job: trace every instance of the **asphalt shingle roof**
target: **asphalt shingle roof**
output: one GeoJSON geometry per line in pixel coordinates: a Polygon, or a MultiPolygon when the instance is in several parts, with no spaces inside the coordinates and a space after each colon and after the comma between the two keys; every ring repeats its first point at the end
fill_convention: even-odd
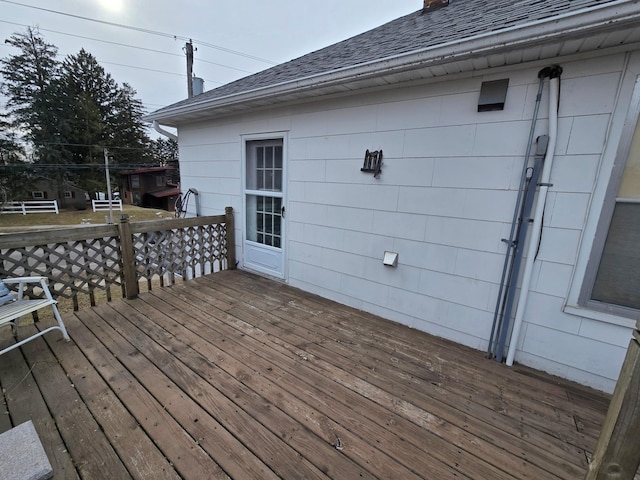
{"type": "Polygon", "coordinates": [[[227,84],[171,106],[175,107],[207,99],[214,99],[266,87],[369,62],[412,52],[481,34],[485,34],[579,10],[613,2],[615,0],[450,0],[449,5],[423,14],[422,10],[404,16],[361,34],[287,62],[227,84]]]}

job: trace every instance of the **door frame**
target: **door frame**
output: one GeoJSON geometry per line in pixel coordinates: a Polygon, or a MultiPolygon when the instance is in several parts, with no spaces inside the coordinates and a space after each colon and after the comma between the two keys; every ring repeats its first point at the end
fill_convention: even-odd
{"type": "MultiPolygon", "coordinates": [[[[286,131],[245,134],[241,134],[241,188],[242,214],[241,218],[242,226],[242,265],[249,270],[255,271],[261,273],[286,281],[288,277],[288,231],[287,227],[288,213],[287,193],[288,181],[288,131],[286,131]],[[283,271],[279,272],[246,263],[247,247],[247,183],[247,143],[253,141],[259,141],[262,140],[281,140],[283,152],[282,191],[282,205],[285,209],[285,214],[282,219],[281,230],[282,270],[283,271]]],[[[264,246],[268,248],[276,248],[274,247],[264,246]]]]}

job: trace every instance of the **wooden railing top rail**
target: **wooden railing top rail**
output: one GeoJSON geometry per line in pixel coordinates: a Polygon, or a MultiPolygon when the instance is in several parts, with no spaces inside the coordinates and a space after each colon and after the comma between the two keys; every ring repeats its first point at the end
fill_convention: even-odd
{"type": "MultiPolygon", "coordinates": [[[[14,233],[0,234],[0,249],[21,247],[81,240],[114,236],[118,234],[118,224],[105,224],[103,225],[63,227],[59,229],[42,230],[14,233]]],[[[131,233],[146,233],[155,231],[170,230],[221,223],[225,223],[226,219],[225,215],[210,216],[178,219],[167,219],[138,222],[130,222],[131,233]]]]}
{"type": "Polygon", "coordinates": [[[218,215],[216,216],[209,216],[175,219],[165,219],[140,222],[130,222],[132,233],[144,233],[156,231],[178,229],[197,226],[201,226],[222,223],[226,223],[226,215],[218,215]]]}
{"type": "Polygon", "coordinates": [[[118,225],[97,225],[95,226],[84,226],[62,227],[60,229],[38,230],[14,233],[9,233],[0,235],[0,249],[17,248],[46,244],[83,240],[93,238],[101,238],[118,235],[118,225]]]}

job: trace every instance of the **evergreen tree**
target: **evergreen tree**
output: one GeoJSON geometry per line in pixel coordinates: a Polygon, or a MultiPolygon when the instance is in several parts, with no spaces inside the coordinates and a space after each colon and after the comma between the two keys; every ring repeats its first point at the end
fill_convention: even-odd
{"type": "Polygon", "coordinates": [[[0,205],[5,202],[21,199],[26,192],[30,175],[29,164],[25,162],[25,150],[12,131],[9,123],[0,116],[0,205]]]}
{"type": "Polygon", "coordinates": [[[163,166],[169,166],[174,167],[175,170],[168,172],[169,179],[169,183],[179,184],[180,182],[179,162],[178,157],[178,143],[174,140],[167,138],[158,138],[151,142],[151,150],[153,157],[153,161],[154,165],[163,166]]]}
{"type": "Polygon", "coordinates": [[[124,83],[118,90],[112,106],[114,114],[108,123],[109,137],[109,145],[113,147],[111,151],[115,163],[124,164],[138,164],[152,161],[152,154],[150,150],[150,140],[146,134],[144,122],[142,122],[143,110],[142,102],[135,98],[136,91],[128,84],[124,83]]]}
{"type": "MultiPolygon", "coordinates": [[[[66,106],[64,128],[64,136],[71,145],[67,148],[71,152],[73,164],[102,164],[104,160],[104,147],[109,148],[110,162],[121,164],[137,164],[145,160],[149,140],[145,132],[142,120],[142,102],[135,98],[136,91],[126,82],[121,88],[107,71],[101,66],[93,55],[82,49],[78,54],[67,57],[62,64],[59,85],[61,96],[66,106]]],[[[94,168],[77,175],[76,182],[91,192],[104,189],[104,171],[94,168]]]]}
{"type": "Polygon", "coordinates": [[[71,175],[74,182],[91,192],[104,190],[104,174],[94,166],[103,163],[103,149],[108,139],[107,123],[111,114],[111,103],[117,89],[116,83],[91,54],[82,49],[78,54],[67,56],[61,65],[60,78],[56,83],[57,97],[65,108],[60,111],[59,124],[61,135],[66,141],[71,163],[77,166],[86,166],[87,170],[75,170],[71,175]]]}
{"type": "Polygon", "coordinates": [[[152,154],[142,120],[142,103],[135,97],[136,91],[128,84],[120,86],[89,52],[83,49],[74,55],[67,56],[62,63],[56,61],[57,48],[45,42],[36,30],[28,29],[26,33],[14,35],[5,42],[19,49],[20,53],[0,60],[0,73],[2,77],[0,89],[9,99],[8,103],[13,127],[22,129],[25,138],[33,142],[34,162],[59,165],[58,170],[46,170],[62,184],[63,180],[70,180],[90,192],[105,191],[104,164],[104,147],[108,148],[112,163],[135,164],[150,161],[152,154]],[[66,165],[74,165],[74,169],[65,168],[66,165]]]}
{"type": "Polygon", "coordinates": [[[63,155],[61,147],[54,145],[63,141],[56,130],[58,110],[56,106],[55,95],[50,87],[59,78],[59,64],[56,59],[58,50],[54,45],[45,42],[36,30],[28,28],[26,32],[13,34],[5,43],[19,49],[20,53],[0,60],[0,72],[2,79],[0,90],[8,99],[7,104],[11,126],[22,131],[25,138],[35,145],[35,160],[47,163],[57,163],[63,155]]]}
{"type": "Polygon", "coordinates": [[[172,139],[166,138],[157,138],[152,142],[151,149],[153,156],[153,163],[159,166],[173,166],[177,167],[178,159],[178,143],[172,139]]]}

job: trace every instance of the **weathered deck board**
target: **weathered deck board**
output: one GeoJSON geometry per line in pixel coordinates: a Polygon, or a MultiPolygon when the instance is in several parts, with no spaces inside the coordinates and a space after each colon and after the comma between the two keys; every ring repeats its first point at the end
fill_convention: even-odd
{"type": "MultiPolygon", "coordinates": [[[[430,381],[418,381],[406,372],[398,373],[403,366],[397,359],[397,350],[385,361],[371,364],[372,352],[377,346],[369,346],[365,349],[370,365],[359,362],[351,367],[349,378],[354,375],[365,384],[355,388],[362,394],[369,395],[371,384],[379,386],[379,395],[391,394],[392,399],[386,403],[393,406],[396,397],[414,397],[413,406],[423,406],[424,411],[434,414],[454,424],[461,418],[466,430],[475,418],[484,423],[478,427],[479,436],[493,425],[513,435],[505,439],[507,446],[521,437],[526,437],[527,441],[522,447],[524,456],[531,457],[536,445],[540,447],[539,452],[542,456],[541,465],[546,468],[550,466],[549,459],[545,453],[559,449],[568,450],[569,458],[581,460],[580,464],[587,466],[578,449],[573,447],[564,440],[543,434],[527,425],[526,420],[532,420],[526,417],[524,422],[514,422],[512,418],[500,414],[504,406],[494,409],[487,408],[473,402],[458,393],[451,395],[449,389],[442,388],[443,381],[435,385],[430,381]],[[393,364],[393,370],[388,370],[388,364],[393,364]],[[440,404],[444,404],[444,409],[437,409],[440,404]],[[424,385],[429,389],[424,392],[424,385]]],[[[281,340],[300,330],[294,323],[302,324],[310,334],[305,338],[292,338],[291,342],[304,348],[318,359],[326,359],[330,363],[322,369],[331,376],[337,365],[346,362],[348,357],[354,358],[362,348],[356,348],[361,344],[362,334],[357,338],[353,336],[340,338],[334,336],[333,340],[321,337],[317,326],[307,325],[299,318],[281,330],[277,330],[289,316],[285,314],[271,319],[268,313],[264,313],[254,323],[259,322],[277,338],[281,340]],[[323,346],[329,346],[330,352],[322,352],[323,346]]],[[[255,284],[251,289],[243,290],[242,304],[232,311],[236,317],[242,317],[250,321],[256,314],[247,307],[266,308],[253,298],[259,290],[255,284]]],[[[456,384],[462,375],[446,372],[447,384],[456,384]]],[[[488,367],[504,368],[481,358],[480,352],[473,352],[478,356],[473,360],[486,363],[488,367]]],[[[229,281],[222,285],[216,283],[216,289],[229,291],[229,281]]],[[[454,367],[456,357],[446,359],[447,365],[454,367]]],[[[438,360],[442,361],[445,352],[441,351],[438,360]]],[[[460,355],[460,346],[452,354],[460,355]]],[[[418,332],[412,331],[414,343],[418,332]]],[[[382,396],[378,396],[376,401],[383,402],[382,396]]],[[[325,365],[316,360],[313,365],[325,365]]],[[[477,441],[471,441],[472,446],[476,446],[477,441]]],[[[507,388],[504,383],[500,388],[507,388]]]]}
{"type": "MultiPolygon", "coordinates": [[[[32,418],[59,478],[133,478],[137,479],[354,478],[413,478],[582,479],[607,407],[608,396],[523,367],[508,368],[483,358],[483,354],[254,275],[234,270],[142,294],[137,300],[115,302],[80,311],[66,321],[73,342],[61,343],[55,333],[0,358],[0,379],[7,412],[0,421],[0,431],[32,418]]],[[[0,335],[0,344],[12,341],[7,335],[0,335]]]]}
{"type": "MultiPolygon", "coordinates": [[[[216,331],[208,334],[209,339],[223,338],[224,350],[237,360],[238,367],[230,372],[246,385],[258,391],[269,401],[285,409],[294,404],[294,414],[301,418],[300,412],[305,412],[302,417],[310,415],[324,422],[324,429],[316,429],[316,434],[321,434],[327,445],[335,445],[339,437],[346,453],[362,466],[371,465],[375,466],[377,474],[389,478],[414,478],[415,474],[406,466],[397,465],[389,456],[390,453],[353,435],[343,426],[335,424],[334,420],[340,416],[347,416],[350,424],[353,420],[352,412],[340,404],[336,398],[328,398],[329,406],[325,405],[324,410],[319,412],[309,411],[309,407],[317,407],[316,402],[330,386],[326,378],[319,378],[313,387],[301,384],[297,381],[288,381],[288,377],[292,375],[293,371],[301,367],[299,360],[289,365],[272,350],[267,353],[271,358],[259,356],[259,347],[251,338],[231,329],[226,329],[220,324],[216,324],[216,331]],[[287,385],[293,388],[279,388],[273,395],[267,388],[274,389],[275,384],[262,389],[253,386],[253,377],[269,378],[277,367],[288,367],[286,371],[276,371],[279,385],[287,385]],[[289,391],[295,392],[302,389],[302,397],[292,397],[287,395],[289,391]],[[328,426],[332,430],[330,435],[325,434],[328,426]],[[240,337],[240,342],[233,340],[240,337]]],[[[391,442],[394,438],[361,421],[360,427],[367,433],[360,433],[367,438],[377,438],[379,443],[391,442]]],[[[453,471],[436,462],[423,466],[444,477],[452,475],[453,471]]],[[[203,313],[188,308],[187,313],[190,319],[208,321],[203,313]]],[[[156,308],[169,312],[169,304],[160,305],[154,301],[156,308]]],[[[308,450],[299,452],[307,457],[312,451],[308,450]]],[[[414,459],[414,464],[419,464],[423,458],[414,459]]],[[[422,455],[423,451],[414,451],[413,453],[422,455]]],[[[399,439],[395,439],[399,445],[403,444],[399,439]]],[[[226,365],[231,362],[227,360],[222,362],[226,365]]],[[[392,444],[392,450],[399,448],[392,444]]]]}
{"type": "MultiPolygon", "coordinates": [[[[303,388],[311,393],[304,401],[314,406],[337,422],[335,429],[345,430],[355,411],[362,416],[360,430],[365,439],[375,438],[379,448],[421,472],[434,470],[435,466],[431,458],[426,458],[422,452],[427,451],[443,462],[455,462],[462,473],[488,478],[513,478],[503,471],[496,470],[477,457],[472,462],[465,451],[459,449],[464,431],[452,431],[448,425],[448,435],[456,441],[443,441],[434,433],[418,428],[374,402],[369,401],[350,389],[336,388],[336,378],[351,378],[350,374],[343,369],[350,366],[345,360],[343,366],[327,365],[330,372],[328,377],[326,370],[316,370],[309,366],[322,362],[319,357],[313,357],[291,345],[285,346],[284,352],[275,345],[262,345],[258,342],[253,342],[253,348],[245,362],[255,361],[256,353],[273,362],[278,367],[270,365],[262,370],[263,375],[281,374],[277,381],[291,392],[303,388]],[[273,369],[289,367],[286,375],[273,369]],[[340,415],[340,405],[346,413],[343,419],[340,415]],[[300,366],[295,373],[295,365],[300,366]],[[297,378],[289,379],[292,374],[297,378]],[[430,459],[432,464],[426,464],[430,459]]],[[[267,336],[259,334],[254,327],[243,328],[238,325],[237,318],[240,314],[235,317],[225,317],[242,330],[238,332],[222,328],[216,323],[214,328],[226,339],[231,339],[235,336],[240,337],[242,343],[250,343],[253,336],[260,337],[266,342],[277,339],[278,343],[284,334],[267,336]]],[[[423,411],[419,417],[423,423],[426,418],[429,424],[439,423],[429,413],[423,411]]],[[[369,392],[376,388],[362,380],[357,387],[361,392],[369,392]]],[[[454,476],[453,471],[441,471],[442,478],[454,476]]],[[[217,314],[211,308],[206,311],[221,320],[224,315],[217,314]]],[[[469,437],[468,442],[476,444],[481,443],[477,437],[469,437]]],[[[205,306],[206,296],[200,299],[205,306]]],[[[492,453],[502,456],[493,448],[492,453]]],[[[503,462],[514,459],[502,458],[503,462]]],[[[253,324],[258,323],[254,317],[253,324]]]]}
{"type": "Polygon", "coordinates": [[[60,342],[49,342],[50,346],[74,387],[104,432],[109,441],[134,477],[147,478],[154,478],[160,480],[176,480],[180,478],[166,459],[145,433],[139,424],[122,403],[108,385],[78,348],[74,345],[68,346],[60,342]]]}
{"type": "MultiPolygon", "coordinates": [[[[348,364],[350,359],[357,357],[359,339],[354,337],[345,337],[338,342],[319,338],[317,326],[307,325],[301,329],[292,322],[280,331],[286,314],[272,319],[268,313],[263,313],[260,319],[252,323],[261,325],[279,340],[289,338],[293,344],[305,349],[306,355],[314,359],[311,365],[319,367],[320,371],[335,378],[345,386],[368,398],[372,398],[394,410],[399,398],[413,397],[414,401],[402,404],[402,408],[396,410],[410,420],[424,421],[424,417],[435,414],[437,426],[437,419],[445,419],[444,429],[454,445],[475,450],[482,447],[480,440],[484,432],[492,431],[492,425],[502,426],[505,431],[493,429],[493,443],[502,439],[504,448],[520,440],[521,435],[527,437],[527,442],[522,442],[523,457],[533,457],[536,453],[531,443],[536,432],[518,433],[518,427],[521,431],[526,427],[521,425],[512,426],[513,420],[507,421],[492,410],[483,409],[459,395],[453,396],[439,388],[437,393],[430,392],[428,397],[422,398],[418,388],[426,382],[416,382],[414,377],[398,372],[399,363],[395,357],[388,357],[387,362],[393,364],[395,371],[387,370],[384,362],[380,362],[374,367],[357,362],[350,366],[348,374],[341,381],[338,366],[348,364]],[[455,434],[464,435],[464,431],[469,430],[479,416],[483,424],[477,425],[477,437],[468,437],[464,443],[462,436],[455,438],[455,434]],[[290,337],[295,332],[305,335],[304,329],[310,334],[306,337],[290,337]],[[451,432],[451,424],[461,427],[456,431],[451,432]],[[321,349],[327,344],[332,349],[328,352],[321,349]],[[444,408],[437,409],[440,401],[444,402],[444,408]],[[466,408],[459,409],[460,403],[468,404],[466,408]],[[508,437],[504,432],[510,430],[514,433],[508,437]],[[380,370],[386,369],[385,373],[381,375],[380,370]],[[397,376],[404,377],[398,381],[397,376]],[[340,346],[339,352],[335,344],[340,346]]],[[[246,290],[242,297],[242,305],[231,311],[237,317],[245,317],[249,322],[256,312],[247,309],[247,305],[255,305],[252,295],[256,293],[256,284],[250,290],[246,290]]],[[[554,448],[566,446],[564,442],[556,442],[555,446],[542,442],[543,438],[536,438],[545,447],[537,452],[542,455],[541,466],[548,469],[555,464],[545,453],[554,448]]],[[[504,468],[511,465],[494,450],[493,460],[504,468]]],[[[575,473],[575,469],[561,461],[560,466],[571,479],[575,473]]],[[[580,458],[580,450],[569,447],[573,454],[573,459],[580,458]]],[[[216,289],[227,289],[228,285],[216,285],[216,289]]],[[[366,356],[371,357],[371,348],[367,348],[366,356]]],[[[535,474],[530,478],[540,478],[541,472],[535,474]]],[[[298,317],[297,324],[303,323],[298,317]]]]}
{"type": "MultiPolygon", "coordinates": [[[[2,432],[32,419],[54,472],[53,480],[79,479],[79,477],[54,421],[42,396],[20,349],[16,349],[0,357],[0,384],[4,396],[2,408],[6,413],[7,422],[3,422],[2,432]]],[[[10,329],[6,328],[0,337],[4,344],[10,343],[12,338],[10,329]]]]}
{"type": "MultiPolygon", "coordinates": [[[[160,403],[153,397],[101,342],[83,323],[76,321],[72,323],[74,334],[73,339],[102,377],[107,380],[111,388],[145,431],[158,446],[175,469],[183,478],[208,478],[223,479],[228,478],[222,471],[198,445],[196,441],[187,434],[160,403]]],[[[90,322],[95,313],[87,310],[76,313],[77,317],[86,322],[90,322]]]]}
{"type": "MultiPolygon", "coordinates": [[[[48,387],[40,390],[54,421],[81,477],[88,479],[113,478],[127,478],[129,473],[109,442],[98,423],[79,396],[73,385],[69,381],[64,371],[42,338],[38,338],[21,347],[36,382],[40,385],[46,384],[48,387]]],[[[34,325],[22,327],[23,336],[33,335],[34,325]]]]}

